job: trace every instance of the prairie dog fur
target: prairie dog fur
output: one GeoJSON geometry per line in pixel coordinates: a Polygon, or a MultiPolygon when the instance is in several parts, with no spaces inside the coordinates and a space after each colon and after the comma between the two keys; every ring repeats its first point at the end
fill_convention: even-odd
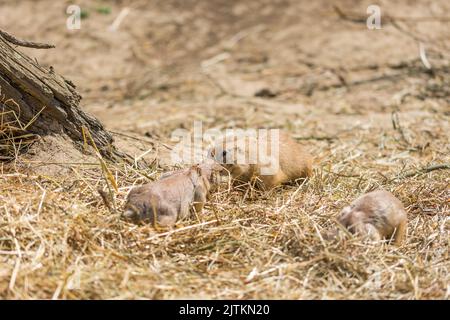
{"type": "Polygon", "coordinates": [[[338,219],[339,223],[348,229],[352,233],[368,236],[371,240],[378,241],[384,239],[393,239],[396,245],[400,245],[404,240],[406,234],[407,220],[407,213],[404,208],[402,203],[390,192],[383,190],[378,190],[368,193],[358,198],[342,210],[338,219]]]}
{"type": "Polygon", "coordinates": [[[196,213],[200,213],[207,200],[211,188],[211,184],[215,184],[214,175],[216,168],[216,164],[201,164],[166,174],[158,181],[134,188],[129,193],[124,209],[123,218],[136,222],[144,220],[156,225],[165,227],[174,225],[177,221],[188,217],[192,206],[193,206],[196,213]]]}
{"type": "MultiPolygon", "coordinates": [[[[220,164],[215,161],[211,159],[207,159],[206,161],[197,165],[199,167],[201,175],[207,179],[211,185],[213,188],[219,181],[218,174],[224,169],[220,164]]],[[[178,175],[183,174],[187,172],[193,168],[191,167],[177,170],[171,172],[167,172],[161,175],[159,180],[162,180],[174,175],[178,175]]]]}
{"type": "Polygon", "coordinates": [[[230,173],[232,178],[236,181],[244,183],[256,178],[260,181],[260,187],[267,190],[271,189],[281,184],[298,179],[312,176],[312,156],[299,144],[286,133],[281,131],[275,130],[279,133],[273,139],[269,129],[269,134],[260,136],[236,135],[225,137],[217,142],[210,150],[210,156],[223,165],[230,173]]]}

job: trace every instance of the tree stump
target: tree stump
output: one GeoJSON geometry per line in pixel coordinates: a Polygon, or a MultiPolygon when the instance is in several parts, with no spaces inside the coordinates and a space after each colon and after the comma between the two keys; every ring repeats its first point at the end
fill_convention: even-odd
{"type": "Polygon", "coordinates": [[[42,136],[47,135],[58,135],[64,133],[69,137],[79,146],[86,141],[83,131],[88,130],[98,149],[103,156],[110,157],[115,153],[112,136],[97,119],[81,110],[79,106],[81,96],[76,92],[74,83],[55,73],[51,66],[48,71],[26,55],[15,49],[12,44],[40,49],[46,49],[54,46],[19,40],[0,29],[0,134],[5,134],[5,127],[12,128],[11,123],[20,123],[19,128],[13,127],[22,136],[26,133],[42,136]]]}

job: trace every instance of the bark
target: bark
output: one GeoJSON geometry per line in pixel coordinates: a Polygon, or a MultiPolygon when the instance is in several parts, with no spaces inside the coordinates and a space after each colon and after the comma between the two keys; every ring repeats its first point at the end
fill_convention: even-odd
{"type": "Polygon", "coordinates": [[[39,135],[45,135],[66,133],[78,146],[84,141],[82,127],[86,128],[90,133],[98,148],[103,155],[110,156],[117,153],[112,145],[113,139],[110,133],[106,131],[102,125],[97,119],[81,110],[79,104],[82,97],[76,92],[74,83],[55,73],[51,67],[47,70],[41,66],[34,60],[17,50],[12,44],[42,49],[54,47],[49,45],[20,40],[0,30],[0,100],[4,103],[0,107],[11,116],[12,110],[22,124],[32,123],[26,128],[27,132],[39,135]]]}

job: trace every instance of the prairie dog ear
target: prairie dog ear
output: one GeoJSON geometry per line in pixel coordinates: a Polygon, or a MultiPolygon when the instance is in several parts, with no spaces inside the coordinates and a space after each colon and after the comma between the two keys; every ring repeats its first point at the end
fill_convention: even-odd
{"type": "Polygon", "coordinates": [[[191,167],[192,172],[196,172],[200,177],[202,173],[201,167],[197,164],[191,167]]]}

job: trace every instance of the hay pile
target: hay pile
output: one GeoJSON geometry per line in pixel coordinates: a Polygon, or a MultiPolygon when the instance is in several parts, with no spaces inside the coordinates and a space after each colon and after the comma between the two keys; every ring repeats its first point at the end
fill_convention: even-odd
{"type": "Polygon", "coordinates": [[[23,123],[19,118],[20,112],[20,108],[14,100],[0,96],[0,161],[9,161],[16,158],[22,150],[26,148],[34,142],[37,137],[33,134],[26,131],[27,127],[29,127],[35,118],[34,118],[28,123],[23,123]]]}
{"type": "MultiPolygon", "coordinates": [[[[114,180],[119,190],[115,197],[115,206],[120,209],[130,188],[155,178],[162,172],[153,166],[143,170],[127,164],[107,164],[112,176],[105,180],[105,172],[100,163],[66,164],[74,174],[63,177],[49,177],[33,175],[20,169],[20,158],[16,168],[3,164],[0,179],[0,296],[4,298],[114,299],[133,298],[167,299],[171,298],[280,299],[362,298],[367,299],[425,299],[449,297],[449,178],[447,170],[419,171],[410,166],[399,172],[397,167],[368,161],[378,151],[373,146],[379,135],[369,132],[358,138],[358,148],[349,151],[356,142],[349,136],[342,136],[340,144],[311,143],[322,160],[316,167],[314,177],[307,183],[281,187],[268,193],[261,193],[251,188],[230,191],[225,183],[213,197],[200,221],[192,220],[172,230],[155,230],[149,226],[128,224],[106,209],[96,191],[114,180]],[[325,240],[319,234],[334,225],[334,219],[342,207],[362,193],[381,186],[393,192],[404,204],[409,214],[408,241],[400,248],[385,244],[364,244],[349,235],[330,242],[325,240]]],[[[400,154],[402,147],[394,135],[385,137],[384,147],[392,156],[400,154]]]]}
{"type": "Polygon", "coordinates": [[[105,162],[95,157],[85,160],[58,141],[50,153],[48,144],[35,144],[31,149],[41,148],[44,155],[24,157],[18,151],[25,142],[19,143],[25,124],[14,123],[14,118],[0,124],[0,156],[7,162],[0,162],[0,298],[117,299],[123,298],[308,299],[448,299],[450,295],[449,223],[450,143],[448,22],[435,19],[449,15],[448,1],[382,1],[383,30],[367,30],[365,23],[347,22],[338,16],[332,6],[337,3],[345,13],[366,17],[367,3],[354,1],[299,1],[247,0],[231,5],[223,0],[148,3],[140,0],[127,1],[134,7],[116,34],[105,30],[124,7],[122,3],[109,1],[111,16],[95,11],[97,4],[84,0],[79,2],[90,14],[76,34],[63,29],[67,18],[65,2],[23,0],[20,5],[4,3],[0,15],[12,33],[31,38],[54,39],[59,51],[36,53],[38,60],[75,81],[84,97],[85,110],[99,117],[107,128],[123,135],[115,135],[117,148],[136,147],[137,151],[124,150],[129,154],[148,155],[148,166],[105,162]],[[205,128],[283,128],[304,143],[316,159],[314,177],[304,184],[293,184],[262,194],[253,189],[229,190],[224,183],[209,203],[199,221],[193,219],[171,230],[155,230],[150,226],[129,224],[103,206],[97,187],[114,194],[116,207],[119,212],[131,187],[155,179],[168,168],[161,165],[166,148],[157,149],[157,143],[170,144],[170,133],[179,128],[191,129],[194,120],[202,121],[205,128]],[[327,242],[319,234],[333,226],[340,210],[359,195],[379,187],[392,191],[403,203],[409,215],[407,242],[402,246],[364,244],[349,236],[327,242]],[[426,70],[418,54],[418,41],[423,42],[433,70],[426,70]],[[408,17],[394,25],[386,17],[408,17]],[[50,170],[50,164],[65,170],[50,170]],[[427,22],[419,17],[432,17],[427,22]]]}

